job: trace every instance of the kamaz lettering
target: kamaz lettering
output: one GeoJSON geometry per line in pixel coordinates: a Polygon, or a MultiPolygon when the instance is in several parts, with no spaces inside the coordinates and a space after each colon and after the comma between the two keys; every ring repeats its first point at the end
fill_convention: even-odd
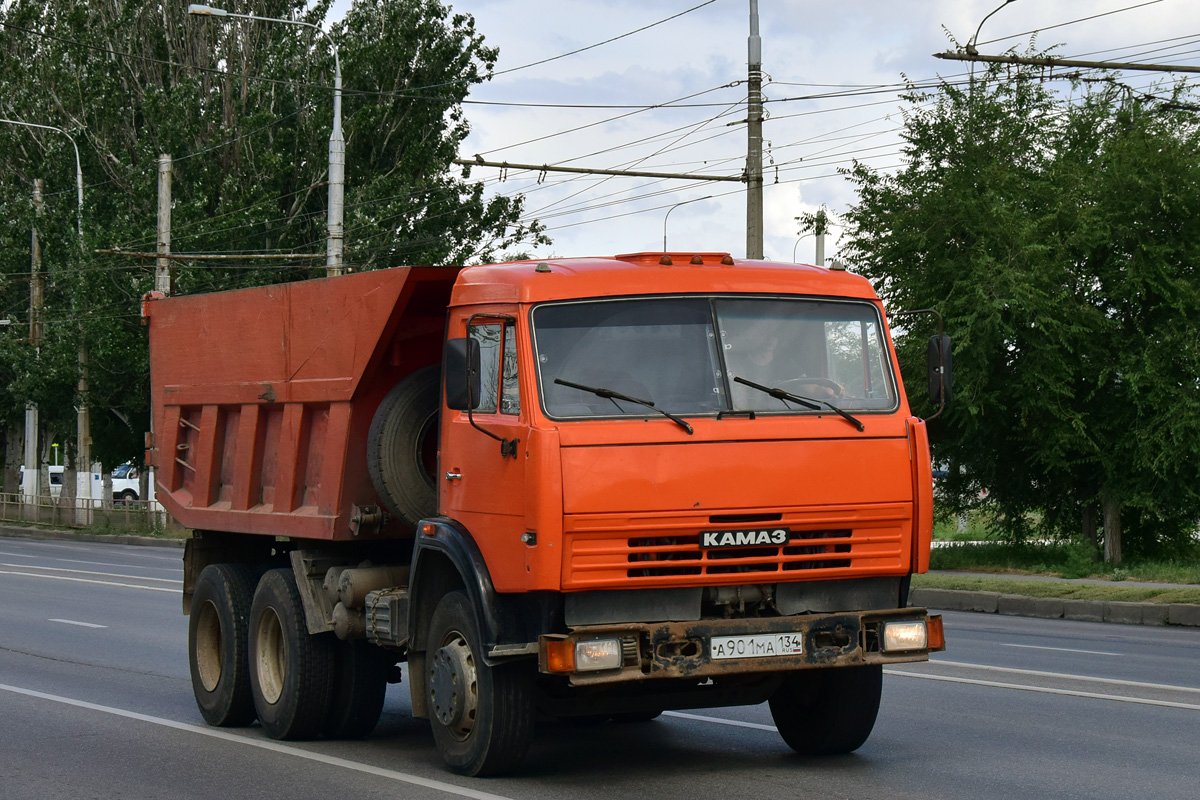
{"type": "Polygon", "coordinates": [[[762,546],[778,546],[788,543],[790,532],[788,528],[778,528],[771,530],[713,531],[702,532],[700,538],[700,547],[707,548],[762,546]]]}

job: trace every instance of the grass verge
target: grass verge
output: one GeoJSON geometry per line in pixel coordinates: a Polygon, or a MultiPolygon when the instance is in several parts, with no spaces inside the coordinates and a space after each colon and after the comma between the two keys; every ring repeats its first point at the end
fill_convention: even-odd
{"type": "Polygon", "coordinates": [[[1030,581],[1026,580],[971,576],[935,575],[913,575],[912,584],[913,588],[923,588],[994,592],[1034,597],[1105,601],[1200,604],[1200,587],[1179,589],[1125,584],[1104,585],[1030,581]]]}

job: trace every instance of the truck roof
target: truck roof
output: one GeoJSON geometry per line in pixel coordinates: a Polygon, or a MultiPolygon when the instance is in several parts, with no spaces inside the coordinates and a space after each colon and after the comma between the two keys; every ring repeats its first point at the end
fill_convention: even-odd
{"type": "Polygon", "coordinates": [[[846,272],[809,265],[733,258],[729,253],[647,252],[603,257],[533,260],[464,268],[452,293],[451,305],[530,302],[637,294],[735,293],[792,294],[878,299],[867,279],[846,272]]]}

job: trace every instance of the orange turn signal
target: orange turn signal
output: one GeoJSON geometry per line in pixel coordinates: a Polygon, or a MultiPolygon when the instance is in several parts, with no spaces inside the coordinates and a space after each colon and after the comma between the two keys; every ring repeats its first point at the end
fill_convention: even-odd
{"type": "Polygon", "coordinates": [[[575,642],[567,640],[551,640],[546,642],[547,668],[550,673],[570,673],[576,670],[575,654],[575,642]]]}
{"type": "Polygon", "coordinates": [[[436,526],[432,523],[423,523],[421,526],[421,533],[425,536],[433,537],[436,536],[436,526]]]}
{"type": "Polygon", "coordinates": [[[945,651],[945,637],[944,633],[943,620],[940,615],[929,615],[926,620],[928,633],[929,644],[928,651],[945,651]]]}

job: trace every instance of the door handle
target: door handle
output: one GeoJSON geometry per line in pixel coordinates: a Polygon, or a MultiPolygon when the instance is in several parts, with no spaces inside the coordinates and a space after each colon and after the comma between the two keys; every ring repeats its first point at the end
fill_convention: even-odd
{"type": "Polygon", "coordinates": [[[446,471],[445,476],[446,480],[450,481],[459,480],[462,478],[462,473],[454,471],[446,471]]]}

